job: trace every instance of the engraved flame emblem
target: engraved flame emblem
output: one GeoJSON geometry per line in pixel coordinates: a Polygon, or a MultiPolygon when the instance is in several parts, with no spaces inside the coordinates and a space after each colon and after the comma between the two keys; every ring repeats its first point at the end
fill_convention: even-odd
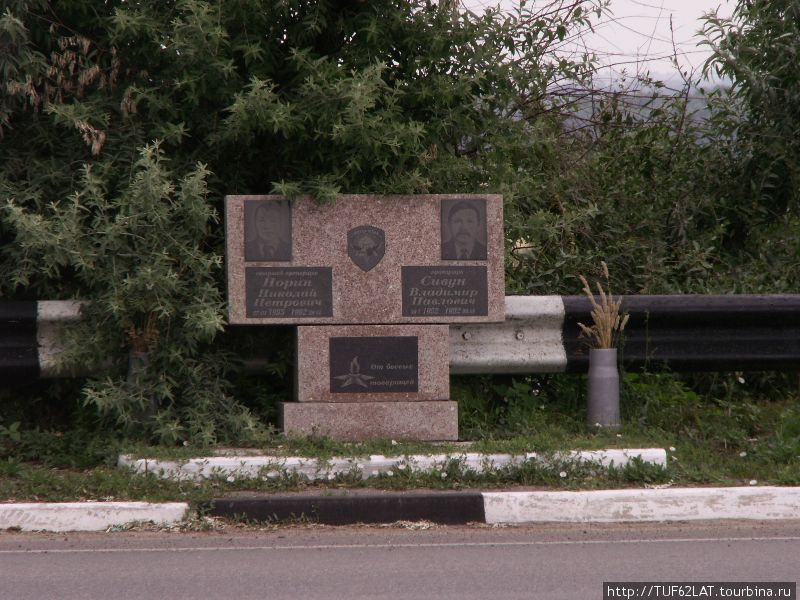
{"type": "Polygon", "coordinates": [[[349,373],[345,375],[335,376],[334,378],[342,382],[340,387],[347,387],[351,385],[358,385],[364,387],[368,387],[368,381],[369,381],[375,378],[369,375],[360,374],[360,366],[356,355],[351,362],[349,368],[349,373]]]}

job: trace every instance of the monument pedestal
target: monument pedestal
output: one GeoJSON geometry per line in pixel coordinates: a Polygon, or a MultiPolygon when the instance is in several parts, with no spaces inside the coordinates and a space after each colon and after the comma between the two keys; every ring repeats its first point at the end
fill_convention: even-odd
{"type": "Polygon", "coordinates": [[[456,403],[449,401],[449,329],[447,325],[345,325],[341,326],[298,326],[296,336],[295,403],[283,403],[282,410],[284,431],[288,433],[320,433],[339,440],[353,441],[381,437],[434,440],[452,440],[458,437],[456,403]]]}
{"type": "Polygon", "coordinates": [[[293,402],[281,403],[281,425],[286,434],[325,435],[337,441],[357,441],[380,438],[431,441],[453,441],[458,439],[457,401],[382,402],[355,403],[313,402],[293,402]]]}

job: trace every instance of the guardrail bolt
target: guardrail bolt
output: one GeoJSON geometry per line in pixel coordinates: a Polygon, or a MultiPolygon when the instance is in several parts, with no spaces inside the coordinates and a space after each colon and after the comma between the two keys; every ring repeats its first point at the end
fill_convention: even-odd
{"type": "Polygon", "coordinates": [[[524,339],[524,332],[521,330],[517,330],[515,333],[515,338],[520,341],[524,339]]]}

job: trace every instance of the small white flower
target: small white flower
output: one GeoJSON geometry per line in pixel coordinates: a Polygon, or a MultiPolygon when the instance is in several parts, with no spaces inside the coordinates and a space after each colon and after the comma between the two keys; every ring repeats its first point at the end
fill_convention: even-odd
{"type": "Polygon", "coordinates": [[[747,456],[747,452],[745,451],[743,451],[739,453],[740,458],[741,457],[745,457],[747,456]]]}
{"type": "Polygon", "coordinates": [[[395,466],[399,470],[404,470],[406,469],[406,465],[404,464],[399,464],[395,466]]]}
{"type": "Polygon", "coordinates": [[[594,426],[599,428],[600,426],[601,428],[601,424],[598,422],[597,421],[594,425],[594,426]]]}
{"type": "Polygon", "coordinates": [[[397,446],[397,441],[395,440],[391,440],[391,445],[395,446],[396,444],[397,446]]]}
{"type": "Polygon", "coordinates": [[[749,485],[753,486],[757,485],[758,481],[754,479],[749,481],[749,485]]]}
{"type": "Polygon", "coordinates": [[[676,450],[677,449],[673,446],[670,446],[669,449],[670,452],[675,452],[676,450]]]}
{"type": "Polygon", "coordinates": [[[445,473],[441,473],[441,478],[443,479],[447,478],[447,474],[445,473]]]}
{"type": "Polygon", "coordinates": [[[183,446],[188,446],[189,444],[190,443],[186,440],[183,441],[183,446]]]}
{"type": "Polygon", "coordinates": [[[390,470],[386,472],[386,474],[388,477],[392,477],[393,475],[393,471],[390,470]]]}
{"type": "Polygon", "coordinates": [[[226,480],[231,483],[235,481],[235,478],[232,476],[228,476],[226,480]]]}
{"type": "Polygon", "coordinates": [[[559,475],[561,478],[565,478],[567,477],[567,473],[565,471],[561,471],[559,474],[559,475]]]}
{"type": "Polygon", "coordinates": [[[745,383],[745,379],[743,377],[739,376],[737,379],[740,384],[744,384],[745,383]]]}
{"type": "Polygon", "coordinates": [[[622,434],[617,433],[616,436],[617,438],[621,438],[622,436],[622,434]]]}
{"type": "Polygon", "coordinates": [[[327,478],[328,480],[332,480],[335,479],[336,475],[333,473],[328,473],[327,478]]]}

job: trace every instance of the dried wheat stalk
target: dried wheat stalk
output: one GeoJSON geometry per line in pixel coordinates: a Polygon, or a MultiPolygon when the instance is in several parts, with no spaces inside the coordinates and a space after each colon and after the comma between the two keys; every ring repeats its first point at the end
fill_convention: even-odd
{"type": "Polygon", "coordinates": [[[149,313],[142,328],[137,328],[131,321],[124,321],[123,326],[129,337],[133,351],[139,353],[146,353],[157,340],[159,335],[157,327],[157,320],[154,313],[149,313]]]}
{"type": "Polygon", "coordinates": [[[596,300],[587,280],[582,274],[578,276],[583,285],[583,291],[589,299],[593,308],[591,312],[593,323],[591,327],[579,322],[578,324],[581,329],[582,335],[588,337],[592,346],[599,349],[615,348],[619,337],[628,321],[629,314],[620,315],[622,297],[615,300],[611,292],[607,263],[601,262],[608,293],[604,291],[600,282],[596,282],[600,301],[596,300]]]}

